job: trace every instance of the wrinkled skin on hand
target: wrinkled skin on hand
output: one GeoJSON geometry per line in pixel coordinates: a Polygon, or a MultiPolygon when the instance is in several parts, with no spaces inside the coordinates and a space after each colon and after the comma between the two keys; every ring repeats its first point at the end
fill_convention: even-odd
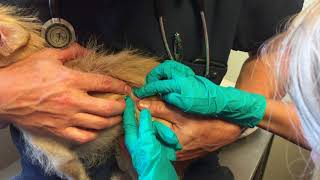
{"type": "Polygon", "coordinates": [[[31,131],[36,133],[53,135],[80,143],[84,143],[95,139],[97,135],[97,131],[108,128],[120,123],[122,114],[125,107],[125,101],[108,100],[96,98],[88,95],[87,92],[112,92],[122,94],[127,94],[131,92],[130,87],[123,82],[115,79],[108,76],[84,73],[70,69],[62,65],[67,61],[82,56],[89,52],[78,45],[74,45],[69,48],[64,50],[50,49],[46,49],[6,68],[0,69],[0,76],[1,80],[0,91],[0,119],[6,119],[7,121],[1,121],[4,127],[6,123],[11,123],[17,126],[31,131]]]}
{"type": "Polygon", "coordinates": [[[183,149],[177,152],[177,160],[182,161],[189,160],[201,157],[222,147],[238,139],[241,131],[239,126],[225,122],[225,121],[199,116],[187,114],[161,101],[145,100],[141,100],[138,105],[139,109],[148,108],[151,112],[153,116],[166,120],[173,124],[166,124],[171,127],[178,137],[183,149]]]}

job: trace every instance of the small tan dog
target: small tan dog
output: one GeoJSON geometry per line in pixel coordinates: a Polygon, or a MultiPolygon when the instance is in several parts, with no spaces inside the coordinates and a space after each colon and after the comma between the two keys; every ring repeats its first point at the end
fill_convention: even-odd
{"type": "MultiPolygon", "coordinates": [[[[85,168],[96,166],[107,161],[110,156],[118,155],[117,161],[125,171],[129,172],[130,162],[123,155],[119,155],[120,151],[116,147],[118,138],[123,134],[121,124],[110,129],[105,130],[101,132],[96,140],[87,144],[79,145],[51,136],[41,136],[20,128],[28,147],[28,154],[35,163],[39,163],[43,168],[47,174],[55,174],[63,178],[82,180],[86,180],[90,179],[85,168]]],[[[38,20],[33,16],[27,17],[18,15],[19,9],[12,7],[0,5],[0,67],[5,67],[27,57],[36,52],[46,47],[44,40],[40,36],[40,30],[41,26],[38,20]]],[[[67,63],[66,66],[81,71],[94,73],[105,74],[124,81],[133,86],[138,87],[143,85],[145,77],[149,71],[160,63],[154,58],[150,58],[138,55],[130,51],[124,51],[117,54],[109,54],[101,52],[94,52],[83,58],[79,58],[67,63]]],[[[123,96],[114,94],[95,94],[95,96],[103,98],[123,98],[123,96]]]]}

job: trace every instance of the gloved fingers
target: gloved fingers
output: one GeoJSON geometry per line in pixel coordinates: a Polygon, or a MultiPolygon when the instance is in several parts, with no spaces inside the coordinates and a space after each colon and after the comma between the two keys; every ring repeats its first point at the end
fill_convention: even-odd
{"type": "Polygon", "coordinates": [[[179,85],[176,80],[162,80],[160,81],[152,82],[144,85],[144,86],[138,89],[133,89],[134,94],[139,98],[142,98],[151,96],[159,94],[165,94],[173,92],[175,92],[179,93],[181,90],[180,86],[179,85]]]}
{"type": "Polygon", "coordinates": [[[128,96],[125,98],[126,102],[126,107],[124,111],[123,118],[123,124],[125,135],[125,143],[129,151],[129,152],[133,152],[134,147],[138,140],[138,128],[136,123],[135,112],[135,108],[133,100],[129,97],[128,96]]]}
{"type": "Polygon", "coordinates": [[[133,101],[128,95],[125,99],[126,103],[126,107],[123,114],[123,124],[125,129],[125,133],[128,134],[136,134],[138,129],[137,127],[135,113],[135,106],[133,101]]]}
{"type": "Polygon", "coordinates": [[[181,150],[182,148],[181,144],[180,144],[178,139],[174,132],[169,128],[163,124],[157,121],[154,121],[153,124],[155,128],[156,134],[158,138],[163,145],[163,152],[164,150],[167,157],[170,161],[175,161],[176,159],[176,151],[181,150]]]}
{"type": "Polygon", "coordinates": [[[171,161],[176,161],[177,157],[176,159],[176,150],[175,149],[164,145],[163,148],[163,152],[164,150],[167,157],[167,159],[169,159],[171,161]]]}
{"type": "Polygon", "coordinates": [[[147,109],[143,109],[140,113],[140,121],[139,134],[139,138],[144,137],[152,138],[153,135],[154,137],[154,130],[152,122],[152,117],[150,111],[147,109]]]}
{"type": "Polygon", "coordinates": [[[154,121],[153,124],[155,128],[156,134],[159,138],[160,139],[167,145],[172,148],[176,150],[181,150],[182,148],[181,144],[179,142],[178,138],[175,133],[171,129],[160,122],[156,121],[154,121]]]}
{"type": "Polygon", "coordinates": [[[147,75],[146,79],[146,83],[154,82],[159,80],[166,79],[171,79],[175,76],[177,75],[184,76],[191,76],[195,75],[195,74],[191,68],[175,61],[173,60],[167,60],[156,67],[147,75]]]}

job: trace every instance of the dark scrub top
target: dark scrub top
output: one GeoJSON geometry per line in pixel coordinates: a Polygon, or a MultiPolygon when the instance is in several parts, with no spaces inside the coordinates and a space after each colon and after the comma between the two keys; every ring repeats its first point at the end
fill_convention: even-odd
{"type": "MultiPolygon", "coordinates": [[[[106,48],[118,51],[124,48],[132,48],[139,49],[151,55],[167,58],[161,37],[158,22],[155,16],[154,0],[60,0],[60,15],[74,25],[77,35],[78,41],[85,44],[93,36],[97,39],[99,43],[103,43],[106,48]]],[[[227,60],[231,49],[244,51],[255,53],[261,44],[277,32],[279,32],[279,28],[288,18],[301,10],[303,4],[303,0],[278,0],[274,1],[264,0],[204,0],[210,41],[210,46],[211,60],[214,62],[213,71],[216,71],[212,79],[214,82],[219,83],[225,74],[227,69],[227,60]]],[[[177,32],[181,35],[183,43],[184,54],[184,62],[188,64],[198,58],[205,58],[202,28],[196,1],[186,0],[163,0],[165,3],[165,23],[168,40],[171,50],[173,49],[171,37],[177,32]]],[[[39,12],[39,16],[44,23],[50,18],[47,0],[1,0],[0,2],[15,5],[22,7],[34,8],[39,12]]],[[[18,149],[23,149],[23,145],[19,141],[19,133],[14,131],[13,138],[17,144],[18,149]]],[[[204,65],[192,65],[192,68],[201,75],[204,69],[204,65]]],[[[24,165],[30,163],[23,155],[21,160],[26,161],[24,165]]],[[[38,172],[37,175],[43,175],[38,172]]]]}

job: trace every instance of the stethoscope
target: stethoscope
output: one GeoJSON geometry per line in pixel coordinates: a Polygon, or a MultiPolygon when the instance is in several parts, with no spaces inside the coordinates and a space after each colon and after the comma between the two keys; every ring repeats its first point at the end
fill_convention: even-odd
{"type": "Polygon", "coordinates": [[[72,43],[76,41],[76,34],[74,29],[72,25],[67,21],[61,18],[59,12],[59,1],[57,0],[48,0],[49,7],[51,18],[51,19],[46,22],[42,27],[41,35],[46,41],[48,45],[54,48],[63,48],[67,47],[72,43]]]}
{"type": "MultiPolygon", "coordinates": [[[[42,36],[51,47],[58,48],[63,48],[67,47],[72,43],[76,41],[76,36],[75,31],[72,25],[67,21],[61,18],[59,14],[58,8],[59,4],[59,0],[48,0],[49,7],[50,11],[51,19],[44,24],[42,28],[42,36]]],[[[162,40],[167,54],[170,59],[179,60],[183,59],[182,50],[182,41],[179,33],[174,34],[174,46],[173,44],[174,53],[171,52],[168,42],[164,23],[165,13],[165,7],[164,0],[155,0],[155,5],[157,13],[157,17],[159,24],[161,35],[162,40]]],[[[210,72],[210,48],[208,32],[207,23],[206,21],[204,0],[196,0],[201,18],[202,26],[204,37],[205,48],[206,56],[206,60],[205,58],[206,63],[205,76],[209,78],[210,72]]]]}
{"type": "MultiPolygon", "coordinates": [[[[156,9],[161,33],[161,37],[168,57],[171,59],[177,60],[181,60],[181,54],[178,52],[180,48],[180,52],[182,44],[180,35],[177,32],[174,36],[174,42],[173,46],[174,50],[172,54],[168,44],[167,37],[164,24],[165,8],[164,0],[155,0],[155,5],[156,9]]],[[[203,32],[205,45],[206,61],[205,77],[209,77],[210,75],[210,45],[209,40],[208,31],[205,13],[205,8],[204,0],[196,0],[201,18],[203,32]]]]}

